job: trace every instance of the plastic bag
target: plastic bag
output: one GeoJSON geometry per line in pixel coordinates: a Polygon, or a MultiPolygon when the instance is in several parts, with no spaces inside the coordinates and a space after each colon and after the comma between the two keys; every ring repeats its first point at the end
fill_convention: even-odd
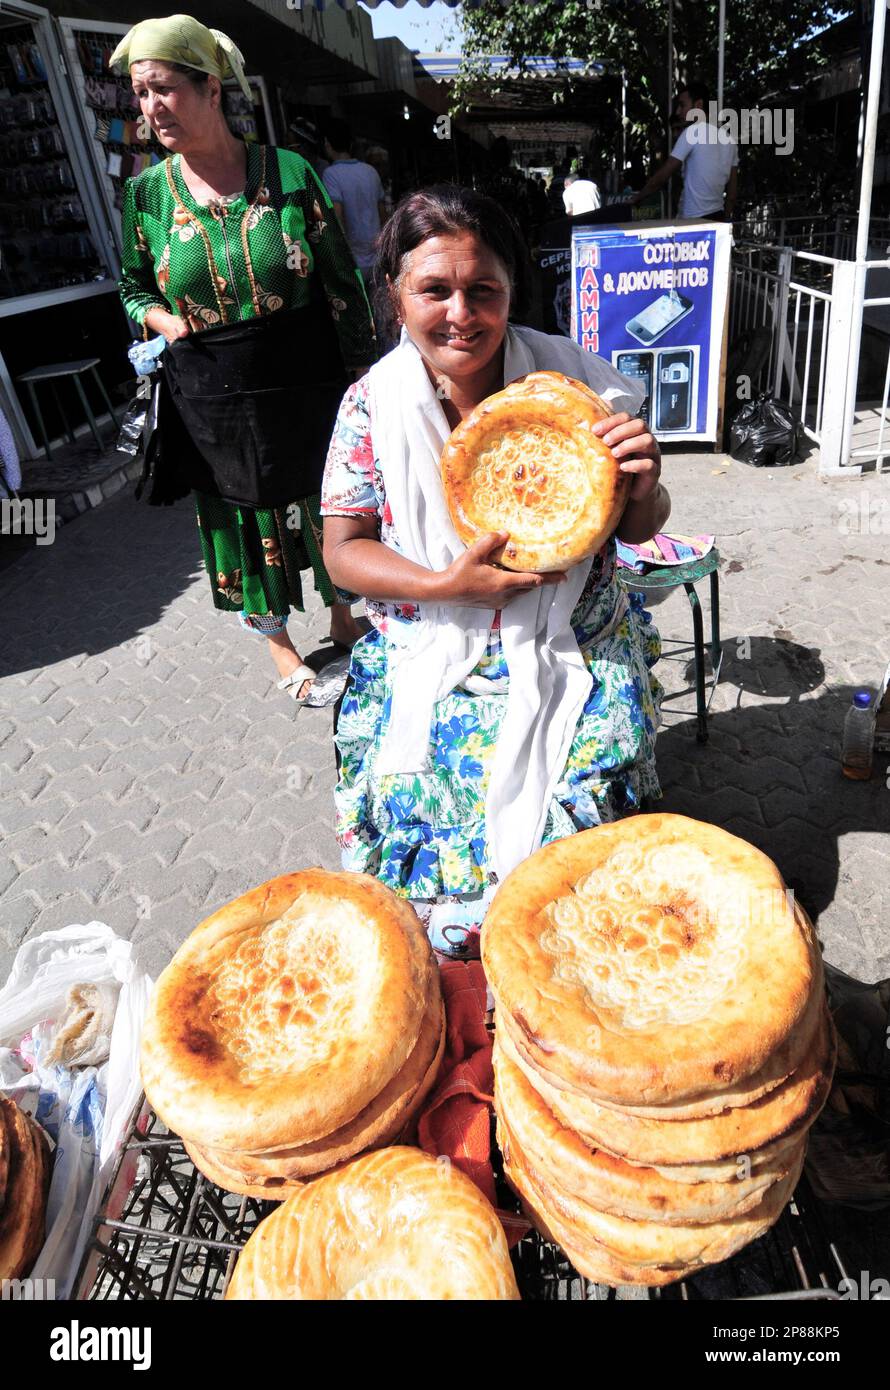
{"type": "Polygon", "coordinates": [[[137,395],[131,400],[126,408],[116,444],[116,451],[131,457],[136,457],[143,447],[143,438],[147,415],[152,403],[150,396],[144,397],[137,395]]]}
{"type": "Polygon", "coordinates": [[[810,1133],[807,1157],[807,1174],[816,1197],[825,1202],[872,1211],[890,1208],[890,987],[890,979],[873,984],[862,983],[826,963],[825,969],[830,1003],[838,1034],[838,1057],[832,1094],[810,1133]]]}
{"type": "Polygon", "coordinates": [[[755,400],[744,403],[733,417],[730,430],[730,454],[735,459],[758,466],[785,466],[794,462],[798,451],[800,422],[789,407],[777,401],[768,393],[761,393],[755,400]]]}
{"type": "Polygon", "coordinates": [[[17,953],[10,976],[0,992],[0,1089],[44,1126],[56,1146],[47,1211],[46,1239],[30,1278],[54,1281],[56,1298],[68,1297],[124,1132],[140,1096],[139,1049],[143,1021],[153,983],[135,960],[132,946],[103,924],[95,922],[48,932],[25,943],[17,953]],[[45,1064],[72,986],[86,984],[115,987],[119,990],[107,1061],[98,1066],[72,1067],[45,1064]]]}

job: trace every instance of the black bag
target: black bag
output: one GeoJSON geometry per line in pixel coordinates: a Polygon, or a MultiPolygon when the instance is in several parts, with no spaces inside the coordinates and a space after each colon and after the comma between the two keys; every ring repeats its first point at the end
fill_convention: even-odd
{"type": "Polygon", "coordinates": [[[730,430],[730,454],[734,459],[757,466],[785,466],[794,462],[798,451],[800,422],[789,407],[777,401],[768,393],[761,393],[755,400],[743,403],[733,417],[730,430]]]}
{"type": "Polygon", "coordinates": [[[165,374],[162,369],[153,380],[150,397],[145,401],[137,397],[129,408],[117,447],[121,452],[143,453],[143,470],[135,489],[135,498],[151,506],[168,506],[187,497],[192,489],[189,469],[184,466],[184,460],[193,450],[171,398],[165,374]],[[139,407],[141,407],[141,438],[135,451],[130,446],[133,429],[140,418],[139,407]]]}
{"type": "MultiPolygon", "coordinates": [[[[329,307],[323,297],[303,308],[277,311],[269,315],[193,333],[172,343],[164,354],[166,385],[181,427],[175,445],[181,471],[194,489],[237,504],[258,508],[277,508],[319,491],[337,411],[348,383],[329,307]]],[[[168,453],[168,434],[176,434],[176,422],[165,418],[163,393],[161,403],[161,451],[168,453]]]]}

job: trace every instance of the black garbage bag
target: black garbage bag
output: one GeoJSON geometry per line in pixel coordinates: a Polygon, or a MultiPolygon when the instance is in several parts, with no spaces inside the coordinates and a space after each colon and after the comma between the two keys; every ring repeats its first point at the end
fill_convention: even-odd
{"type": "Polygon", "coordinates": [[[778,402],[768,393],[761,393],[756,399],[743,404],[733,417],[730,432],[730,454],[734,459],[757,466],[784,466],[793,463],[797,458],[800,429],[800,422],[792,410],[782,402],[778,402]]]}
{"type": "Polygon", "coordinates": [[[814,1193],[821,1201],[872,1212],[890,1209],[890,988],[890,978],[870,985],[857,980],[826,963],[825,970],[830,1005],[838,1035],[837,1064],[830,1098],[811,1131],[807,1157],[807,1173],[814,1193]]]}

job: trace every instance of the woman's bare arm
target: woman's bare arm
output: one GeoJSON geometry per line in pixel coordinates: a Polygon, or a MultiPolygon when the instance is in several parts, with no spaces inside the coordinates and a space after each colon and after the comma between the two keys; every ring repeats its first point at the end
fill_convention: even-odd
{"type": "Polygon", "coordinates": [[[372,517],[327,516],[324,521],[324,561],[331,579],[337,586],[370,599],[456,605],[495,609],[503,607],[512,597],[543,585],[563,582],[564,573],[515,573],[500,568],[491,562],[490,556],[505,544],[509,534],[502,532],[483,537],[443,571],[429,570],[398,554],[377,539],[377,520],[372,517]]]}

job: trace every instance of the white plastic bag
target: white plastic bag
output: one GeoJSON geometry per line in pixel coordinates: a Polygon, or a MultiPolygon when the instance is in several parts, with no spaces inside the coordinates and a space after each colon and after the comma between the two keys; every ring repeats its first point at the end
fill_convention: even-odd
{"type": "Polygon", "coordinates": [[[127,1123],[140,1096],[139,1043],[152,983],[136,961],[132,946],[103,924],[95,922],[48,932],[25,943],[17,954],[7,983],[0,991],[0,1089],[41,1122],[56,1145],[44,1245],[30,1277],[54,1281],[56,1298],[68,1297],[127,1123]],[[70,1068],[44,1064],[71,985],[88,983],[119,985],[108,1061],[100,1066],[70,1068]]]}

